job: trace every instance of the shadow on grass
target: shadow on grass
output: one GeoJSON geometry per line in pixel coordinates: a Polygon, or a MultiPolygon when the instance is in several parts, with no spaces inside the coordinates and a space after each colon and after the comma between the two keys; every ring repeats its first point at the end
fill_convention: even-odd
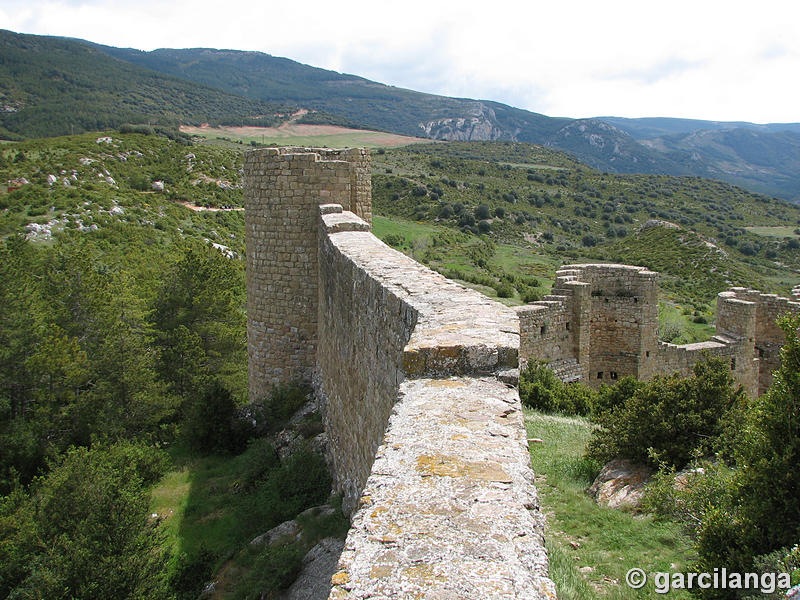
{"type": "Polygon", "coordinates": [[[282,461],[266,438],[257,438],[250,441],[246,450],[237,456],[216,455],[193,456],[184,448],[175,448],[172,453],[175,469],[164,477],[153,493],[154,511],[163,516],[166,541],[172,548],[171,583],[179,598],[195,598],[207,583],[216,581],[215,598],[247,598],[288,587],[298,574],[303,556],[323,537],[344,537],[349,525],[338,505],[333,514],[305,515],[301,521],[302,535],[288,537],[274,544],[250,544],[253,539],[310,508],[338,500],[329,497],[331,482],[324,460],[305,444],[282,461]]]}

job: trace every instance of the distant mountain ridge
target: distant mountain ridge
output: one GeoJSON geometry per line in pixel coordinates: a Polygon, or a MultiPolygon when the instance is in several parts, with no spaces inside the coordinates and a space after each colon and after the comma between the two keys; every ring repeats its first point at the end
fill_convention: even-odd
{"type": "MultiPolygon", "coordinates": [[[[106,100],[98,114],[126,111],[124,120],[149,117],[198,122],[203,119],[269,122],[267,114],[278,106],[302,107],[324,112],[361,127],[435,139],[468,141],[487,140],[531,142],[567,151],[594,168],[612,172],[702,176],[722,179],[764,193],[800,202],[800,123],[764,125],[664,118],[630,119],[611,117],[588,119],[555,118],[491,101],[439,96],[381,84],[354,75],[342,74],[258,52],[203,48],[144,51],[99,45],[79,40],[15,34],[0,31],[0,47],[5,60],[6,48],[15,44],[16,62],[25,62],[25,47],[56,45],[65,56],[57,65],[55,79],[70,80],[69,50],[76,56],[75,70],[85,66],[87,49],[104,70],[103,79],[93,79],[94,97],[106,100]],[[166,91],[153,103],[154,91],[143,95],[138,90],[149,75],[151,89],[166,91]]],[[[26,80],[5,61],[0,61],[0,111],[0,134],[48,135],[31,124],[38,119],[55,123],[49,134],[65,133],[64,124],[76,114],[64,114],[59,94],[67,94],[55,84],[45,88],[50,96],[27,107],[28,122],[18,107],[19,98],[36,97],[28,90],[54,78],[47,68],[34,60],[35,72],[26,80]]],[[[82,94],[80,108],[92,112],[93,95],[82,94]]],[[[93,120],[85,117],[81,122],[87,128],[93,120]]]]}
{"type": "Polygon", "coordinates": [[[0,134],[12,139],[16,136],[45,137],[115,127],[125,122],[200,123],[211,120],[226,121],[275,111],[277,106],[163,74],[116,58],[88,43],[64,38],[26,35],[0,30],[0,134]]]}

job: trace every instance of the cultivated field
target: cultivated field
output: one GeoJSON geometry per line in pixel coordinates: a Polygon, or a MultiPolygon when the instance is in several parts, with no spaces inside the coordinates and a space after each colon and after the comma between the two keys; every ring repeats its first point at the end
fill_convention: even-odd
{"type": "Polygon", "coordinates": [[[395,147],[429,140],[376,131],[351,129],[339,126],[298,124],[292,122],[276,127],[203,127],[181,126],[181,131],[193,135],[198,135],[210,140],[219,139],[226,139],[236,142],[284,145],[292,145],[339,148],[344,147],[395,147]]]}

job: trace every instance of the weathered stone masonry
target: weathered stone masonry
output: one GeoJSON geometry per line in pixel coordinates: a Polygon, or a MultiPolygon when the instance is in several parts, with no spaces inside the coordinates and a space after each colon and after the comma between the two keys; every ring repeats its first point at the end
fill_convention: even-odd
{"type": "Polygon", "coordinates": [[[646,381],[654,376],[678,372],[687,376],[704,353],[727,358],[736,381],[751,395],[763,393],[769,386],[773,372],[779,365],[779,351],[785,339],[775,321],[782,314],[800,312],[800,302],[743,288],[734,288],[718,295],[716,334],[710,341],[684,345],[671,344],[658,341],[658,297],[657,274],[642,267],[605,264],[564,265],[558,272],[552,293],[541,301],[519,308],[521,335],[520,357],[524,361],[543,361],[549,363],[561,378],[568,381],[581,381],[596,386],[630,375],[646,381]]]}
{"type": "Polygon", "coordinates": [[[767,388],[784,335],[773,323],[778,314],[800,311],[800,303],[738,287],[718,295],[717,336],[709,342],[678,346],[657,341],[657,274],[640,267],[620,265],[570,265],[559,270],[552,294],[540,302],[513,310],[448,280],[382,243],[370,233],[371,211],[369,155],[365,150],[283,148],[250,151],[245,158],[249,370],[251,399],[264,395],[272,384],[300,379],[314,382],[329,437],[329,459],[352,522],[330,598],[555,598],[555,588],[550,581],[520,402],[514,384],[519,360],[545,360],[566,380],[583,380],[595,386],[630,374],[642,379],[675,371],[688,373],[703,351],[729,358],[733,374],[751,394],[767,388]]]}
{"type": "Polygon", "coordinates": [[[330,598],[555,598],[555,589],[547,574],[547,563],[519,396],[505,381],[513,380],[519,352],[519,324],[515,312],[448,280],[383,244],[369,232],[369,157],[364,151],[270,150],[250,151],[245,161],[248,265],[248,306],[251,397],[262,395],[273,382],[313,377],[323,409],[337,488],[343,492],[345,507],[353,510],[352,525],[330,598]]]}
{"type": "Polygon", "coordinates": [[[337,203],[371,223],[371,195],[368,154],[363,150],[319,150],[312,153],[292,147],[248,152],[245,158],[245,193],[247,262],[249,380],[250,398],[262,397],[272,384],[299,379],[310,380],[316,361],[318,284],[317,233],[320,204],[337,203]]]}

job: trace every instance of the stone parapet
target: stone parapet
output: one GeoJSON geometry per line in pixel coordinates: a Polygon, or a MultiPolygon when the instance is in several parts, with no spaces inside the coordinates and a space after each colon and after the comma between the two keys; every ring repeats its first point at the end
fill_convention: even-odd
{"type": "Polygon", "coordinates": [[[459,375],[492,374],[518,367],[519,322],[514,311],[478,293],[449,280],[386,245],[368,232],[330,230],[334,224],[361,222],[349,212],[335,213],[326,208],[320,219],[319,346],[317,360],[322,395],[326,398],[325,417],[326,429],[338,433],[331,441],[331,453],[338,487],[345,495],[345,508],[351,509],[369,473],[374,453],[383,437],[386,425],[400,382],[410,378],[459,375]]]}
{"type": "Polygon", "coordinates": [[[522,412],[518,394],[493,378],[456,377],[441,379],[419,379],[402,382],[388,427],[352,522],[330,596],[330,600],[425,598],[556,599],[556,590],[548,575],[547,557],[543,545],[543,526],[531,473],[522,412]]]}

